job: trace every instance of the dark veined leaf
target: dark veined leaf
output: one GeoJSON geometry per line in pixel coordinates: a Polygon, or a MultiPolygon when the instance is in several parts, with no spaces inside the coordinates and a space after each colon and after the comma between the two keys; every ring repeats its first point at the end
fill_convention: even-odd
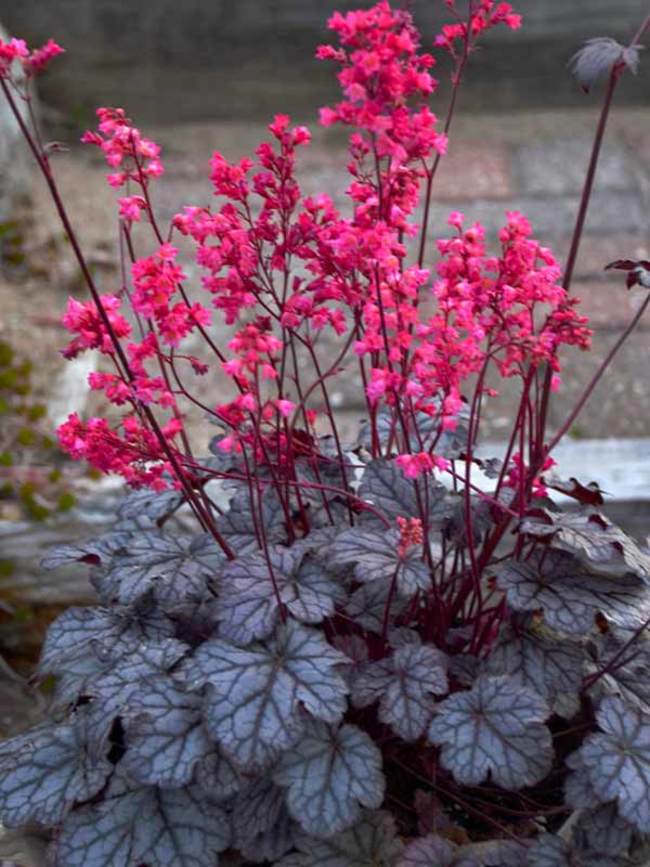
{"type": "Polygon", "coordinates": [[[408,603],[406,599],[395,594],[391,594],[391,581],[376,581],[369,584],[364,584],[352,593],[345,608],[346,612],[352,619],[366,630],[381,633],[383,629],[384,619],[387,606],[389,607],[389,624],[402,612],[408,603]]]}
{"type": "Polygon", "coordinates": [[[378,808],[383,800],[385,784],[382,768],[381,752],[365,732],[353,725],[346,725],[336,728],[314,720],[308,724],[300,740],[280,758],[273,775],[275,782],[287,788],[286,802],[289,812],[306,833],[321,837],[330,837],[348,829],[361,817],[361,807],[378,808]]]}
{"type": "Polygon", "coordinates": [[[533,843],[529,852],[525,867],[576,867],[575,862],[571,856],[571,847],[565,840],[558,836],[548,833],[542,833],[533,843]]]}
{"type": "Polygon", "coordinates": [[[159,676],[147,679],[146,686],[132,695],[122,716],[126,737],[127,751],[122,761],[125,768],[131,777],[139,783],[169,787],[183,786],[190,782],[196,765],[210,754],[212,746],[202,722],[202,697],[196,694],[189,693],[167,676],[159,676]]]}
{"type": "Polygon", "coordinates": [[[127,549],[133,530],[117,527],[94,539],[78,543],[59,546],[55,547],[42,559],[40,564],[43,569],[49,570],[76,563],[84,563],[95,566],[107,565],[116,554],[127,549]]]}
{"type": "Polygon", "coordinates": [[[397,591],[401,596],[410,597],[420,590],[429,588],[431,581],[428,569],[421,559],[422,551],[421,546],[413,546],[403,558],[399,554],[399,532],[395,529],[378,531],[360,527],[343,531],[336,538],[329,551],[330,562],[334,568],[354,564],[354,579],[361,583],[380,581],[390,581],[395,577],[397,591]]]}
{"type": "Polygon", "coordinates": [[[268,637],[279,622],[281,603],[297,619],[306,623],[318,623],[334,613],[336,603],[344,600],[344,591],[334,577],[315,561],[305,558],[304,552],[295,547],[270,546],[268,550],[268,559],[262,552],[239,557],[224,569],[218,605],[218,615],[221,622],[220,635],[235,642],[244,643],[268,637]]]}
{"type": "Polygon", "coordinates": [[[547,700],[557,713],[571,715],[578,710],[578,694],[582,685],[585,652],[579,644],[562,640],[546,635],[540,630],[533,631],[530,627],[518,632],[508,627],[502,631],[499,642],[491,652],[486,667],[487,673],[509,675],[518,678],[523,685],[530,687],[547,700]]]}
{"type": "Polygon", "coordinates": [[[520,523],[520,532],[540,538],[550,538],[552,547],[574,555],[585,565],[590,572],[596,572],[609,577],[621,576],[631,573],[646,581],[650,581],[650,556],[642,552],[632,539],[603,515],[595,510],[588,509],[580,512],[553,513],[548,511],[543,512],[539,518],[528,518],[520,523]]]}
{"type": "Polygon", "coordinates": [[[441,748],[441,762],[461,784],[474,785],[482,783],[489,774],[496,784],[514,790],[539,782],[549,771],[553,755],[551,736],[543,721],[551,714],[547,704],[538,694],[528,687],[523,687],[517,678],[480,676],[470,691],[456,693],[441,703],[429,729],[429,739],[441,748]]]}
{"type": "Polygon", "coordinates": [[[578,817],[573,829],[573,845],[582,853],[585,864],[596,863],[596,859],[601,856],[611,856],[617,858],[627,853],[632,842],[633,832],[633,826],[619,815],[615,805],[611,804],[600,805],[597,809],[582,811],[578,817]]]}
{"type": "Polygon", "coordinates": [[[580,750],[580,760],[588,770],[590,782],[602,801],[617,801],[620,815],[634,825],[643,833],[650,833],[650,715],[614,696],[604,697],[596,716],[597,722],[601,731],[587,736],[580,750]]]}
{"type": "Polygon", "coordinates": [[[140,610],[94,607],[87,608],[71,607],[64,612],[49,626],[39,662],[39,673],[58,673],[65,670],[69,662],[95,654],[100,658],[108,656],[114,659],[129,653],[148,639],[160,639],[173,636],[174,626],[162,613],[151,616],[151,612],[144,607],[140,610]]]}
{"type": "Polygon", "coordinates": [[[233,804],[233,843],[238,848],[254,838],[265,833],[274,827],[278,821],[285,806],[285,795],[284,790],[275,784],[269,776],[265,776],[252,781],[239,792],[233,804]]]}
{"type": "Polygon", "coordinates": [[[154,521],[171,514],[179,508],[183,501],[183,496],[177,490],[168,490],[161,492],[155,492],[148,488],[136,490],[131,490],[118,506],[117,513],[119,518],[125,520],[136,518],[144,516],[154,521]]]}
{"type": "Polygon", "coordinates": [[[82,806],[69,815],[52,846],[52,867],[157,867],[216,867],[218,854],[230,845],[229,821],[226,814],[202,795],[195,787],[168,789],[134,788],[117,774],[100,803],[82,806]]]}
{"type": "Polygon", "coordinates": [[[292,846],[297,827],[290,817],[285,805],[285,794],[283,789],[275,785],[270,778],[265,777],[252,783],[240,792],[233,805],[234,846],[247,858],[255,862],[267,860],[274,861],[282,857],[292,846]]]}
{"type": "Polygon", "coordinates": [[[284,806],[275,825],[268,830],[257,835],[243,844],[238,848],[242,856],[249,861],[258,862],[275,862],[293,848],[298,827],[290,817],[284,806]]]}
{"type": "Polygon", "coordinates": [[[527,845],[511,839],[496,839],[464,845],[460,849],[459,856],[457,862],[457,867],[472,867],[476,864],[480,867],[521,867],[527,855],[528,849],[527,845]]]}
{"type": "Polygon", "coordinates": [[[20,737],[0,743],[0,820],[7,826],[21,825],[31,821],[48,826],[56,825],[76,802],[89,799],[101,789],[113,768],[105,758],[94,758],[89,754],[83,721],[75,721],[69,724],[43,725],[20,737]]]}
{"type": "Polygon", "coordinates": [[[183,643],[174,639],[165,639],[159,642],[144,643],[127,655],[115,660],[108,657],[102,670],[98,675],[88,679],[84,686],[83,697],[92,700],[88,706],[88,731],[90,741],[95,744],[101,744],[108,734],[115,718],[127,709],[132,699],[146,691],[146,685],[160,675],[165,675],[174,667],[180,663],[190,649],[183,643]]]}
{"type": "Polygon", "coordinates": [[[606,634],[598,637],[595,649],[595,658],[591,666],[593,673],[608,672],[599,677],[592,689],[596,694],[604,693],[621,696],[628,703],[637,707],[646,714],[650,714],[650,635],[647,631],[631,642],[626,634],[618,635],[613,629],[606,634]]]}
{"type": "Polygon", "coordinates": [[[397,863],[397,867],[438,867],[455,867],[458,848],[454,843],[435,834],[430,834],[423,837],[415,839],[407,845],[397,863]]]}
{"type": "Polygon", "coordinates": [[[565,802],[576,810],[583,809],[596,808],[601,804],[601,800],[590,781],[589,770],[582,760],[580,752],[574,752],[565,759],[565,763],[571,770],[564,781],[565,802]]]}
{"type": "Polygon", "coordinates": [[[573,74],[582,88],[588,92],[595,83],[609,74],[614,66],[619,63],[623,64],[635,75],[637,71],[641,46],[637,45],[625,47],[612,38],[608,37],[598,37],[587,40],[580,50],[573,55],[569,62],[569,66],[573,74]]]}
{"type": "Polygon", "coordinates": [[[238,792],[243,784],[243,780],[234,764],[217,749],[213,746],[213,750],[197,764],[195,776],[196,782],[210,800],[220,801],[229,799],[238,792]]]}
{"type": "Polygon", "coordinates": [[[346,662],[346,657],[327,643],[319,632],[290,621],[277,630],[277,636],[266,644],[241,648],[222,640],[211,640],[202,645],[196,653],[192,677],[197,684],[209,684],[205,710],[207,726],[226,754],[243,767],[252,768],[269,765],[277,755],[295,742],[304,728],[304,720],[300,713],[301,704],[313,716],[328,722],[338,722],[346,707],[347,684],[335,667],[346,662]]]}
{"type": "Polygon", "coordinates": [[[353,702],[358,706],[363,706],[379,699],[379,719],[390,727],[406,741],[414,741],[422,735],[431,719],[435,705],[433,696],[446,694],[448,690],[446,655],[434,647],[410,643],[400,647],[386,660],[369,663],[361,669],[360,673],[353,683],[353,702]]]}
{"type": "Polygon", "coordinates": [[[165,610],[173,611],[175,607],[191,599],[201,599],[205,594],[208,579],[217,577],[219,570],[214,554],[217,548],[213,545],[207,549],[203,535],[195,540],[186,537],[166,535],[154,530],[135,534],[129,544],[128,552],[113,558],[110,568],[101,579],[101,587],[103,594],[122,604],[132,604],[151,592],[165,610]]]}
{"type": "MultiPolygon", "coordinates": [[[[252,514],[250,497],[248,491],[242,491],[232,498],[228,511],[216,519],[216,527],[239,556],[259,550],[260,544],[252,514]]],[[[285,518],[284,513],[274,491],[268,489],[262,494],[261,515],[259,505],[255,497],[255,511],[258,522],[264,526],[267,545],[286,541],[285,518]]]]}
{"type": "Polygon", "coordinates": [[[349,829],[327,839],[317,839],[303,833],[297,834],[295,842],[297,853],[285,857],[276,867],[393,867],[402,850],[402,844],[396,835],[394,819],[388,813],[381,811],[364,811],[359,822],[349,829]]]}
{"type": "Polygon", "coordinates": [[[442,484],[429,479],[419,479],[417,485],[406,477],[394,460],[381,458],[372,461],[366,466],[358,492],[359,497],[370,502],[388,518],[393,520],[400,516],[407,518],[412,517],[420,517],[416,489],[420,490],[422,498],[428,497],[428,506],[429,524],[431,528],[441,524],[449,513],[446,488],[442,484]]]}
{"type": "Polygon", "coordinates": [[[638,629],[650,616],[650,589],[633,576],[629,575],[614,579],[587,573],[575,558],[562,552],[547,552],[542,559],[532,557],[527,561],[509,561],[502,566],[497,575],[497,583],[506,593],[508,602],[514,610],[524,612],[542,610],[546,624],[550,627],[566,634],[582,637],[594,629],[594,619],[597,614],[604,615],[612,624],[629,629],[638,629]]]}
{"type": "Polygon", "coordinates": [[[595,506],[602,505],[604,501],[601,489],[596,482],[590,482],[586,486],[574,477],[568,479],[564,479],[557,475],[551,472],[550,474],[544,473],[543,480],[545,485],[587,506],[595,506]]]}

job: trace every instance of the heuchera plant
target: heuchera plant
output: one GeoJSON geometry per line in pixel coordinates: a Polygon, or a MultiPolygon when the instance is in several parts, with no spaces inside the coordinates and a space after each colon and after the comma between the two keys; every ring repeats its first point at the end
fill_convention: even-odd
{"type": "Polygon", "coordinates": [[[22,62],[29,76],[60,50],[54,43],[32,53],[19,39],[0,45],[0,81],[50,189],[91,291],[90,301],[70,300],[63,320],[72,335],[66,357],[96,348],[108,362],[89,382],[123,413],[119,421],[71,416],[58,432],[64,449],[104,471],[120,473],[135,490],[121,505],[114,528],[97,539],[52,552],[44,566],[88,562],[99,606],[69,609],[50,626],[37,677],[57,677],[50,718],[37,728],[0,745],[0,817],[9,828],[33,824],[51,832],[50,860],[57,867],[215,867],[219,854],[289,867],[627,866],[650,830],[650,556],[600,513],[598,488],[553,477],[551,452],[646,306],[646,301],[556,435],[545,435],[549,393],[560,386],[560,350],[589,348],[590,330],[568,290],[612,94],[625,67],[634,67],[647,20],[626,49],[609,39],[590,44],[574,61],[583,87],[603,73],[609,81],[569,258],[564,272],[521,213],[507,213],[495,247],[488,247],[483,227],[454,212],[432,255],[428,227],[432,195],[467,61],[483,32],[501,24],[516,30],[521,20],[506,2],[470,1],[467,15],[445,0],[451,18],[434,44],[453,64],[451,105],[441,127],[428,105],[437,85],[409,13],[381,3],[329,19],[339,43],[318,48],[318,58],[336,64],[343,100],[321,111],[321,123],[349,125],[349,213],[342,215],[326,194],[304,198],[295,175],[296,154],[310,143],[309,131],[278,114],[253,158],[232,163],[216,152],[210,161],[215,207],[187,207],[164,229],[153,213],[150,190],[163,171],[160,148],[136,129],[121,109],[100,108],[98,129],[83,136],[104,153],[119,200],[124,256],[122,285],[114,292],[100,290],[87,267],[51,171],[49,148],[22,118],[11,64],[22,62]],[[482,460],[476,451],[485,404],[504,381],[521,396],[503,460],[482,460]],[[360,372],[368,413],[355,444],[342,441],[327,386],[345,365],[360,372]],[[207,458],[196,454],[185,421],[193,405],[220,426],[207,458]],[[232,380],[232,398],[216,406],[197,397],[192,378],[211,375],[217,365],[232,380]],[[180,235],[191,240],[209,302],[198,302],[186,283],[175,240],[180,235]],[[216,340],[210,323],[217,314],[233,329],[228,344],[216,340]],[[556,490],[575,498],[579,509],[563,513],[551,497],[556,490]],[[186,349],[189,335],[208,349],[200,358],[186,349]],[[476,484],[479,468],[492,482],[488,493],[476,484]]]}

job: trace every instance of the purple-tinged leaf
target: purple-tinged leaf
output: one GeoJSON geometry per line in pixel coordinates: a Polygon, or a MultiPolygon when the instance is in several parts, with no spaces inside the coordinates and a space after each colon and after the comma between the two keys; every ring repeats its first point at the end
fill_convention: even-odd
{"type": "Polygon", "coordinates": [[[294,846],[298,826],[294,823],[284,805],[273,827],[248,840],[239,847],[240,854],[247,860],[253,862],[268,862],[275,863],[294,846]]]}
{"type": "Polygon", "coordinates": [[[319,632],[290,621],[285,626],[279,627],[276,638],[266,644],[241,648],[222,640],[211,640],[202,645],[196,653],[192,675],[196,684],[209,684],[205,708],[207,726],[227,755],[244,768],[256,768],[269,765],[279,753],[292,745],[299,737],[304,727],[304,719],[300,712],[301,705],[313,716],[328,722],[338,722],[346,707],[347,684],[336,667],[345,663],[346,657],[326,642],[319,632]]]}
{"type": "Polygon", "coordinates": [[[43,647],[39,664],[39,673],[58,673],[65,670],[70,662],[92,655],[102,658],[108,657],[115,659],[132,652],[147,639],[160,639],[173,636],[173,624],[161,613],[149,617],[149,612],[97,607],[89,608],[71,607],[64,612],[50,625],[43,647]]]}
{"type": "Polygon", "coordinates": [[[633,642],[629,643],[630,636],[616,634],[615,630],[611,630],[605,635],[599,636],[596,644],[595,659],[590,667],[593,673],[608,672],[600,676],[590,691],[597,695],[603,694],[617,695],[646,714],[650,714],[650,635],[647,631],[636,638],[633,642]]]}
{"type": "Polygon", "coordinates": [[[80,720],[72,724],[42,726],[15,739],[3,742],[0,746],[0,822],[11,827],[32,821],[48,826],[57,825],[75,802],[89,799],[101,789],[113,768],[105,758],[92,758],[88,751],[84,723],[80,720]]]}
{"type": "MultiPolygon", "coordinates": [[[[455,417],[456,423],[455,428],[441,431],[440,416],[436,412],[432,415],[419,411],[415,413],[415,424],[417,428],[417,436],[413,428],[410,434],[410,446],[414,451],[428,450],[435,445],[435,454],[451,459],[458,458],[466,448],[469,422],[469,408],[464,404],[455,417]]],[[[377,436],[385,452],[389,440],[394,433],[393,414],[385,409],[381,409],[377,414],[375,423],[377,436]]],[[[360,428],[356,446],[370,450],[372,446],[372,430],[369,422],[365,421],[360,428]]],[[[439,406],[439,401],[434,400],[432,406],[439,406]]],[[[404,439],[402,431],[400,430],[400,440],[404,439]]]]}
{"type": "Polygon", "coordinates": [[[636,826],[641,833],[650,833],[650,715],[646,714],[617,697],[604,698],[596,715],[600,732],[589,735],[585,740],[580,751],[581,761],[587,768],[592,786],[603,801],[617,801],[620,815],[636,826]]]}
{"type": "Polygon", "coordinates": [[[240,790],[244,782],[235,765],[217,749],[213,746],[212,751],[197,763],[195,776],[197,785],[201,788],[208,798],[217,802],[229,799],[240,790]]]}
{"type": "Polygon", "coordinates": [[[595,83],[609,74],[615,65],[622,63],[635,75],[637,71],[639,60],[639,52],[642,46],[637,45],[625,47],[612,38],[608,37],[597,37],[588,40],[580,50],[573,55],[569,62],[569,66],[571,71],[584,91],[588,92],[595,83]]]}
{"type": "Polygon", "coordinates": [[[407,478],[395,461],[382,458],[371,461],[366,467],[358,492],[361,498],[370,502],[388,518],[394,520],[399,516],[406,517],[420,517],[416,488],[420,490],[422,498],[427,492],[429,524],[431,528],[441,524],[449,514],[449,509],[447,489],[442,484],[429,479],[419,479],[417,484],[407,478]]]}
{"type": "MultiPolygon", "coordinates": [[[[246,490],[236,495],[231,501],[229,509],[225,514],[218,517],[215,522],[218,530],[236,552],[241,555],[258,551],[260,547],[251,510],[250,496],[246,490]]],[[[273,490],[266,490],[262,497],[261,516],[257,497],[255,501],[255,508],[258,521],[264,526],[266,541],[270,544],[286,541],[285,516],[273,490]]]]}
{"type": "Polygon", "coordinates": [[[604,501],[600,487],[596,482],[591,482],[586,485],[584,485],[574,477],[567,479],[563,479],[554,473],[547,474],[545,473],[543,477],[544,484],[548,487],[561,493],[571,498],[584,505],[591,506],[597,506],[602,505],[604,501]]]}
{"type": "Polygon", "coordinates": [[[577,643],[556,639],[526,629],[518,633],[507,627],[502,633],[499,642],[491,652],[486,667],[487,673],[508,675],[518,678],[522,685],[530,687],[547,700],[557,713],[573,715],[579,708],[578,694],[582,685],[585,656],[583,648],[577,643]]]}
{"type": "Polygon", "coordinates": [[[358,624],[368,631],[382,633],[386,608],[390,606],[389,625],[402,612],[408,603],[405,599],[390,593],[391,587],[391,581],[376,581],[369,584],[364,584],[352,593],[345,608],[348,615],[358,624]]]}
{"type": "Polygon", "coordinates": [[[161,492],[155,492],[148,488],[130,491],[126,497],[122,500],[117,510],[118,517],[123,520],[145,517],[154,522],[176,511],[183,502],[183,497],[177,490],[169,490],[161,492]]]}
{"type": "Polygon", "coordinates": [[[88,708],[89,722],[89,737],[95,743],[101,743],[110,729],[115,718],[126,709],[134,697],[142,693],[147,684],[159,675],[168,673],[174,666],[178,665],[189,650],[187,646],[174,639],[164,639],[163,641],[144,644],[117,661],[107,658],[105,667],[100,675],[88,680],[84,688],[84,697],[93,699],[88,708]]]}
{"type": "Polygon", "coordinates": [[[151,591],[164,609],[173,612],[175,607],[189,600],[200,600],[205,594],[208,579],[217,577],[218,569],[210,550],[204,562],[201,556],[202,546],[196,551],[192,546],[192,539],[168,535],[152,530],[134,535],[129,544],[128,552],[115,557],[102,581],[102,588],[121,604],[133,604],[151,591]]]}
{"type": "Polygon", "coordinates": [[[509,839],[494,839],[465,845],[461,847],[454,867],[491,867],[521,867],[528,852],[528,846],[518,841],[509,839]]]}
{"type": "Polygon", "coordinates": [[[131,777],[138,783],[168,787],[179,787],[190,783],[196,765],[211,752],[212,746],[202,722],[202,700],[199,695],[188,693],[168,677],[159,676],[148,680],[145,686],[132,695],[122,716],[126,737],[127,751],[123,759],[123,765],[131,777]]]}
{"type": "Polygon", "coordinates": [[[265,776],[254,780],[239,792],[233,804],[233,844],[238,848],[251,839],[272,829],[279,819],[285,806],[285,795],[284,790],[275,784],[269,776],[265,776]]]}
{"type": "Polygon", "coordinates": [[[361,807],[377,809],[383,801],[385,784],[382,768],[382,757],[379,749],[365,732],[353,725],[346,725],[336,728],[321,722],[312,722],[307,727],[300,740],[281,757],[273,773],[274,782],[287,788],[286,802],[290,814],[306,833],[321,837],[330,837],[350,828],[361,817],[361,807]]]}
{"type": "Polygon", "coordinates": [[[393,867],[402,850],[402,844],[396,834],[394,820],[388,813],[381,811],[372,812],[364,811],[361,820],[351,828],[341,833],[326,839],[318,839],[303,833],[297,833],[295,842],[297,853],[289,855],[280,861],[277,867],[393,867]]]}
{"type": "Polygon", "coordinates": [[[116,554],[127,549],[133,532],[124,528],[114,529],[97,538],[78,543],[59,546],[52,549],[41,561],[41,567],[46,570],[50,570],[75,563],[84,563],[94,566],[106,566],[116,554]]]}
{"type": "Polygon", "coordinates": [[[548,538],[552,547],[574,555],[590,571],[612,578],[630,573],[645,581],[650,583],[650,556],[642,552],[635,542],[602,514],[593,509],[577,512],[558,513],[545,511],[538,517],[526,519],[520,523],[519,531],[538,538],[548,538]]]}
{"type": "Polygon", "coordinates": [[[455,867],[458,850],[458,846],[448,840],[434,834],[430,834],[414,840],[408,844],[397,862],[396,867],[443,867],[455,867]]]}
{"type": "Polygon", "coordinates": [[[442,652],[431,646],[412,644],[406,644],[395,651],[388,659],[366,665],[353,685],[353,702],[359,706],[364,706],[379,698],[379,719],[390,727],[407,742],[417,740],[424,732],[431,719],[435,705],[433,695],[442,695],[448,692],[447,669],[447,658],[442,652]]]}
{"type": "MultiPolygon", "coordinates": [[[[582,853],[594,856],[606,856],[619,857],[628,852],[633,838],[633,826],[619,815],[615,805],[611,803],[600,806],[596,809],[582,811],[578,817],[573,829],[573,844],[582,853]]],[[[591,863],[585,858],[585,863],[591,863]]]]}
{"type": "Polygon", "coordinates": [[[571,754],[565,759],[565,763],[572,770],[567,776],[564,784],[565,800],[567,804],[577,810],[595,808],[601,805],[601,800],[591,783],[588,769],[581,757],[580,751],[571,754]]]}
{"type": "Polygon", "coordinates": [[[581,867],[572,857],[571,848],[565,840],[555,835],[548,833],[542,833],[534,842],[529,851],[525,867],[581,867]]]}
{"type": "Polygon", "coordinates": [[[339,533],[329,551],[329,561],[334,568],[354,564],[354,579],[363,584],[371,582],[384,582],[391,581],[395,575],[397,593],[407,599],[419,591],[430,588],[431,580],[428,569],[422,560],[422,551],[421,546],[412,547],[404,558],[400,558],[398,551],[399,545],[399,532],[395,529],[377,531],[364,528],[352,528],[339,533]]]}
{"type": "Polygon", "coordinates": [[[573,556],[558,552],[547,552],[541,561],[533,557],[528,561],[509,561],[498,569],[497,583],[506,593],[508,602],[514,610],[524,612],[543,611],[545,622],[550,627],[564,633],[581,637],[594,630],[596,614],[604,615],[611,623],[627,629],[637,629],[650,617],[650,589],[633,576],[629,575],[614,579],[587,573],[573,556]]]}
{"type": "Polygon", "coordinates": [[[280,617],[279,606],[280,601],[296,619],[309,624],[318,623],[334,613],[336,604],[345,598],[341,585],[316,562],[305,557],[301,549],[273,546],[268,549],[268,561],[264,554],[258,553],[241,556],[227,566],[223,572],[218,608],[221,637],[240,643],[244,643],[268,637],[279,622],[280,617]]]}
{"type": "Polygon", "coordinates": [[[453,694],[441,703],[429,729],[429,739],[441,748],[441,762],[454,776],[458,782],[468,785],[480,785],[489,775],[496,784],[515,791],[538,782],[545,777],[551,767],[553,752],[550,732],[542,722],[551,714],[547,704],[538,694],[528,687],[523,687],[516,678],[480,676],[470,691],[453,694]]]}
{"type": "Polygon", "coordinates": [[[207,801],[195,787],[161,790],[154,787],[136,788],[116,777],[101,803],[82,806],[70,814],[54,841],[51,852],[52,867],[171,867],[216,867],[218,853],[228,848],[230,841],[229,823],[226,814],[213,804],[207,801]]]}

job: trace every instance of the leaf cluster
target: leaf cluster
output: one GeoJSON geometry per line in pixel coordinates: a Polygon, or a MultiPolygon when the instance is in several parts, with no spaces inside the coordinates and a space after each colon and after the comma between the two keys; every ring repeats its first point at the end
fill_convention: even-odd
{"type": "MultiPolygon", "coordinates": [[[[288,536],[282,508],[270,487],[263,490],[265,541],[261,547],[245,483],[229,485],[230,508],[218,517],[219,530],[239,554],[229,561],[210,535],[181,531],[166,519],[182,502],[179,493],[134,493],[123,502],[114,528],[95,540],[54,550],[43,564],[51,569],[70,561],[88,562],[99,605],[69,609],[52,624],[43,649],[38,676],[57,678],[49,721],[0,746],[0,818],[7,827],[35,824],[51,830],[50,860],[54,867],[215,866],[221,853],[238,853],[245,863],[279,863],[281,867],[473,865],[628,865],[639,840],[650,831],[650,556],[592,507],[561,514],[548,499],[514,528],[516,543],[507,556],[493,556],[481,585],[465,603],[452,594],[466,579],[457,495],[429,477],[408,481],[389,457],[371,460],[359,448],[353,520],[334,495],[321,492],[320,517],[300,539],[288,536]],[[395,518],[415,518],[423,495],[429,502],[429,526],[420,543],[403,546],[395,518]],[[569,833],[558,833],[571,813],[578,816],[569,833]]],[[[504,519],[498,508],[475,503],[475,525],[504,519]]]]}

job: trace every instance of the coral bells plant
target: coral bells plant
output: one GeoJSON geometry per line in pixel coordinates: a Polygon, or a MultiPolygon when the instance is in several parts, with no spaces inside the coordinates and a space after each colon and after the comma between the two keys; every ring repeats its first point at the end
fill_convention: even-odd
{"type": "Polygon", "coordinates": [[[568,262],[563,270],[522,213],[509,212],[494,244],[462,213],[449,214],[447,235],[434,242],[428,228],[437,169],[444,156],[460,86],[476,42],[494,26],[519,27],[520,18],[507,3],[477,0],[462,10],[446,0],[450,19],[431,49],[452,65],[452,98],[444,123],[432,113],[434,54],[424,51],[409,12],[381,3],[329,19],[336,41],[316,54],[337,67],[343,99],[321,111],[321,123],[350,126],[348,208],[342,214],[326,194],[304,197],[294,172],[311,133],[277,114],[254,156],[232,163],[216,152],[210,160],[214,207],[187,206],[162,228],[152,208],[151,190],[165,170],[161,152],[119,109],[98,109],[98,128],[83,139],[103,152],[119,199],[123,281],[116,291],[97,287],[76,240],[44,146],[17,108],[30,94],[17,88],[14,63],[33,71],[59,52],[55,45],[31,53],[19,39],[0,46],[2,87],[52,193],[91,293],[88,301],[71,300],[62,320],[71,334],[65,357],[96,349],[107,363],[88,383],[114,405],[119,419],[70,417],[58,430],[63,449],[105,472],[119,473],[134,490],[120,506],[114,528],[97,539],[53,551],[44,564],[88,563],[99,605],[68,610],[50,627],[36,678],[56,677],[50,717],[36,728],[0,745],[0,816],[7,827],[36,826],[50,834],[49,862],[57,867],[215,867],[219,857],[294,867],[509,867],[612,867],[637,863],[650,827],[650,555],[602,515],[600,490],[554,476],[552,451],[649,302],[643,304],[560,429],[549,437],[545,422],[551,393],[561,386],[561,353],[589,349],[591,333],[569,288],[607,114],[621,74],[635,64],[646,21],[628,47],[588,48],[575,62],[585,87],[602,74],[609,80],[568,262]],[[520,398],[501,460],[477,456],[485,402],[505,385],[520,398]],[[331,381],[343,369],[357,371],[368,413],[354,443],[344,441],[332,408],[331,381]],[[193,442],[186,422],[194,409],[219,425],[206,456],[193,442]],[[196,382],[219,369],[233,385],[225,400],[198,398],[196,382]],[[180,249],[192,245],[203,289],[189,286],[180,249]],[[576,500],[577,509],[564,513],[553,499],[558,491],[576,500]],[[216,320],[231,331],[227,342],[216,336],[216,320]]]}

